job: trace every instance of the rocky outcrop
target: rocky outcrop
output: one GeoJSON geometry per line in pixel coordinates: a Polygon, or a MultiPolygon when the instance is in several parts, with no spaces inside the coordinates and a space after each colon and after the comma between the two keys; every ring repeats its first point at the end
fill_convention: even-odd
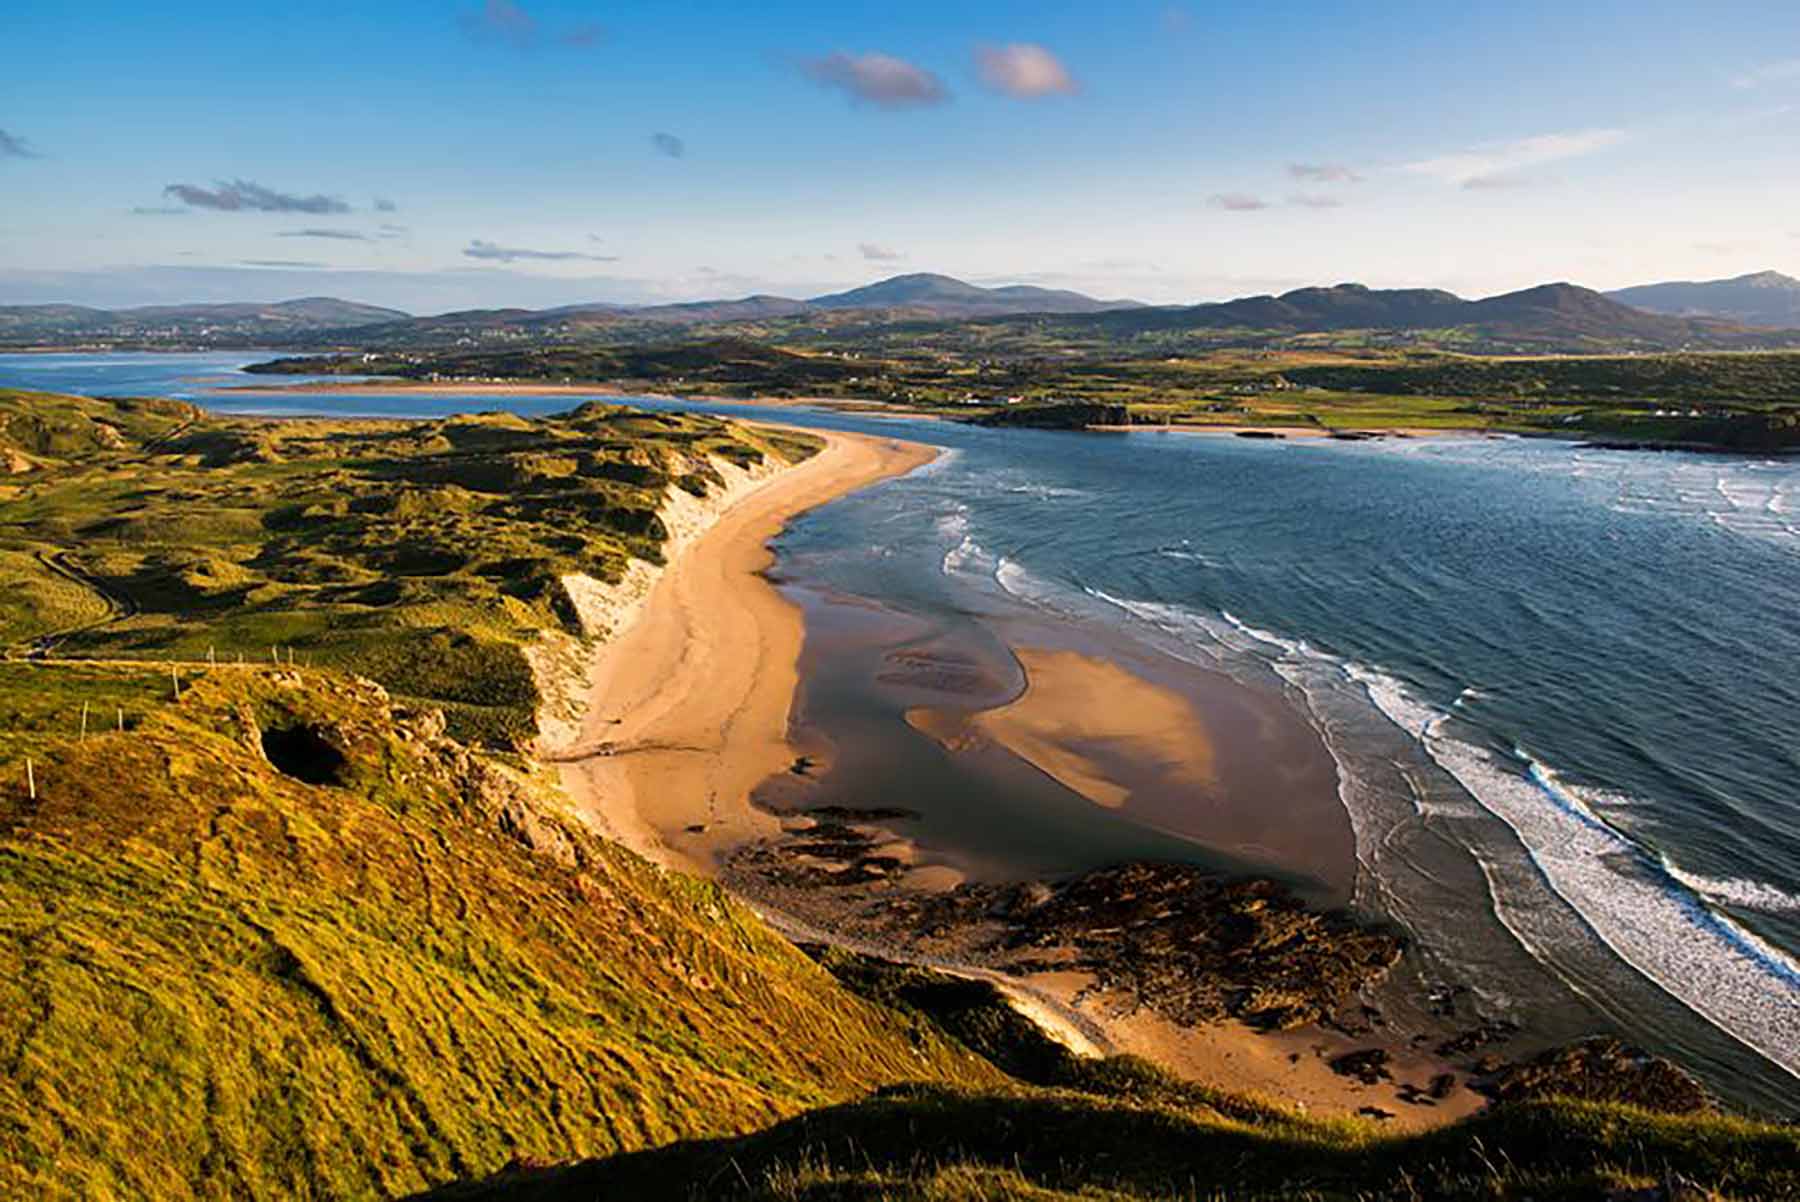
{"type": "Polygon", "coordinates": [[[785,835],[743,848],[733,855],[726,875],[734,887],[783,910],[863,940],[1015,974],[1076,971],[1091,974],[1096,989],[1126,1009],[1145,1007],[1186,1026],[1234,1018],[1263,1029],[1290,1029],[1334,1018],[1398,961],[1401,939],[1342,915],[1312,911],[1273,880],[1227,880],[1190,865],[1138,861],[1102,869],[1069,880],[1012,884],[966,882],[941,892],[910,886],[908,844],[878,825],[838,820],[792,820],[785,835]]]}
{"type": "Polygon", "coordinates": [[[1590,1101],[1622,1103],[1668,1114],[1693,1114],[1713,1109],[1713,1103],[1702,1086],[1677,1065],[1608,1036],[1549,1050],[1532,1059],[1502,1068],[1481,1088],[1497,1101],[1504,1102],[1556,1096],[1590,1101]]]}

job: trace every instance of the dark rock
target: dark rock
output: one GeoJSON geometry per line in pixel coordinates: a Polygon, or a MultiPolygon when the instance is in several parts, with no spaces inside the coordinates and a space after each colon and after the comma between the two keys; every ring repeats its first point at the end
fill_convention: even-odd
{"type": "Polygon", "coordinates": [[[1345,1054],[1330,1060],[1328,1064],[1332,1071],[1340,1076],[1353,1077],[1366,1085],[1374,1085],[1384,1080],[1391,1080],[1391,1073],[1388,1067],[1391,1060],[1391,1054],[1384,1049],[1373,1048],[1345,1054]]]}
{"type": "Polygon", "coordinates": [[[1102,988],[1123,990],[1177,1021],[1192,1025],[1231,1016],[1265,1029],[1290,1029],[1314,1022],[1384,974],[1398,960],[1402,946],[1395,935],[1361,926],[1342,915],[1323,915],[1309,910],[1278,884],[1265,880],[1226,881],[1188,865],[1133,863],[1089,873],[1064,886],[1021,921],[1011,941],[1014,947],[1071,946],[1081,953],[1080,966],[1094,973],[1102,988]]]}
{"type": "Polygon", "coordinates": [[[1693,1114],[1714,1108],[1702,1085],[1674,1064],[1610,1037],[1602,1037],[1547,1051],[1528,1061],[1504,1067],[1482,1089],[1499,1103],[1552,1096],[1622,1103],[1669,1114],[1693,1114]]]}
{"type": "Polygon", "coordinates": [[[1439,1056],[1448,1057],[1464,1056],[1483,1048],[1510,1040],[1518,1031],[1518,1025],[1510,1020],[1495,1020],[1484,1022],[1440,1043],[1435,1050],[1439,1056]]]}
{"type": "Polygon", "coordinates": [[[841,822],[881,822],[918,819],[921,815],[917,811],[896,807],[857,808],[838,805],[827,805],[805,809],[804,813],[822,819],[829,819],[841,822]]]}

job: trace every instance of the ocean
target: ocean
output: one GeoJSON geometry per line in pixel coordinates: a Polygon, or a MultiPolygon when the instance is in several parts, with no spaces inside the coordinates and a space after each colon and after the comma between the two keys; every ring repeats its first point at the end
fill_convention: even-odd
{"type": "MultiPolygon", "coordinates": [[[[887,678],[897,650],[952,646],[998,702],[1017,682],[1008,647],[1058,645],[1116,657],[1144,676],[1202,695],[1223,679],[1280,705],[1286,721],[1307,727],[1354,856],[1337,888],[1361,912],[1400,924],[1413,944],[1399,992],[1465,984],[1481,1015],[1515,1020],[1542,1043],[1607,1030],[1682,1060],[1729,1100],[1764,1111],[1800,1115],[1800,460],[1592,450],[1561,441],[1451,437],[1364,442],[1262,441],[1156,432],[1092,435],[990,430],[807,410],[645,401],[652,406],[740,413],[926,441],[946,449],[933,465],[806,514],[778,539],[777,580],[808,612],[809,642],[796,728],[853,749],[833,770],[860,773],[866,800],[912,800],[927,816],[925,850],[966,868],[1039,873],[1075,870],[1127,855],[1166,855],[1231,866],[1245,858],[1198,842],[1163,798],[1158,820],[1070,801],[1022,770],[961,783],[901,716],[917,700],[887,678]]],[[[184,395],[229,411],[425,416],[499,406],[539,414],[573,407],[577,398],[235,397],[208,392],[252,355],[0,356],[0,384],[102,394],[184,395]]],[[[1303,847],[1320,810],[1276,790],[1231,803],[1261,810],[1303,847]]]]}

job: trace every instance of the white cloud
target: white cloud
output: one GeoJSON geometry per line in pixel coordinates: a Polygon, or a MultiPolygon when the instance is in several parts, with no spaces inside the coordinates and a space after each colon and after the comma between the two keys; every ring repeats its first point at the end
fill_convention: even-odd
{"type": "Polygon", "coordinates": [[[1503,180],[1517,178],[1519,172],[1527,168],[1585,156],[1616,146],[1627,139],[1627,132],[1617,129],[1590,130],[1545,134],[1509,141],[1483,143],[1460,152],[1404,164],[1401,169],[1409,173],[1431,177],[1466,188],[1482,188],[1503,180]]]}
{"type": "Polygon", "coordinates": [[[876,262],[892,262],[904,260],[906,255],[902,252],[873,243],[864,242],[859,244],[858,248],[862,258],[867,261],[876,262]]]}
{"type": "Polygon", "coordinates": [[[1298,180],[1319,183],[1360,183],[1363,177],[1347,165],[1334,163],[1316,164],[1293,163],[1288,166],[1288,174],[1298,180]]]}
{"type": "Polygon", "coordinates": [[[1732,86],[1739,89],[1748,90],[1772,84],[1800,81],[1800,57],[1768,63],[1748,70],[1733,78],[1732,86]]]}
{"type": "Polygon", "coordinates": [[[1055,55],[1040,45],[1025,43],[1015,43],[997,47],[983,46],[976,51],[977,66],[984,84],[991,90],[1020,99],[1034,99],[1054,95],[1071,95],[1080,89],[1069,71],[1055,55]]]}
{"type": "Polygon", "coordinates": [[[1231,212],[1247,212],[1264,210],[1270,207],[1268,202],[1256,196],[1243,193],[1225,193],[1212,195],[1208,200],[1212,207],[1231,212]]]}

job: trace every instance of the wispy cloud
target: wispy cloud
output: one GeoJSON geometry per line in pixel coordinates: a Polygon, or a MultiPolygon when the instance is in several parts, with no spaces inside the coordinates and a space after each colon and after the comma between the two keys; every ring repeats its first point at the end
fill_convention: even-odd
{"type": "Polygon", "coordinates": [[[1360,183],[1363,177],[1350,167],[1342,164],[1332,163],[1317,164],[1293,163],[1288,166],[1287,171],[1293,179],[1314,183],[1360,183]]]}
{"type": "Polygon", "coordinates": [[[185,208],[172,206],[135,206],[130,211],[133,215],[154,216],[185,215],[191,211],[185,208]]]}
{"type": "Polygon", "coordinates": [[[461,252],[464,256],[473,259],[509,263],[521,261],[570,261],[617,262],[618,256],[607,256],[569,251],[555,251],[503,246],[476,238],[461,252]]]}
{"type": "Polygon", "coordinates": [[[169,196],[192,208],[231,212],[246,211],[285,213],[331,214],[350,212],[350,206],[340,199],[322,194],[301,195],[276,191],[246,180],[237,180],[229,182],[218,181],[212,189],[185,184],[170,184],[164,190],[164,195],[169,196]]]}
{"type": "Polygon", "coordinates": [[[329,264],[317,261],[288,260],[280,259],[255,259],[240,261],[241,265],[246,266],[264,268],[308,269],[327,268],[329,264]]]}
{"type": "Polygon", "coordinates": [[[539,35],[539,27],[535,18],[512,0],[486,0],[479,9],[462,13],[461,18],[465,30],[476,38],[508,44],[517,48],[525,48],[535,43],[539,35]]]}
{"type": "Polygon", "coordinates": [[[1518,179],[1520,171],[1545,164],[1587,156],[1615,146],[1627,140],[1629,134],[1619,129],[1594,129],[1545,134],[1509,141],[1482,143],[1464,151],[1403,164],[1402,170],[1471,189],[1495,186],[1504,180],[1518,179]]]}
{"type": "Polygon", "coordinates": [[[858,245],[859,252],[864,260],[874,262],[895,262],[904,260],[907,256],[902,252],[898,251],[876,244],[865,242],[858,245]]]}
{"type": "Polygon", "coordinates": [[[376,197],[373,202],[373,209],[378,212],[389,213],[398,211],[398,206],[393,200],[383,197],[376,197]]]}
{"type": "Polygon", "coordinates": [[[1511,191],[1533,187],[1538,181],[1529,176],[1513,173],[1503,173],[1472,177],[1462,182],[1461,187],[1468,191],[1511,191]]]}
{"type": "Polygon", "coordinates": [[[465,32],[478,41],[524,50],[535,48],[547,42],[578,49],[586,49],[601,45],[605,39],[605,29],[597,23],[584,23],[557,30],[547,28],[535,16],[513,0],[485,0],[479,8],[462,12],[459,18],[465,32]]]}
{"type": "Polygon", "coordinates": [[[1247,212],[1264,210],[1271,206],[1266,201],[1256,196],[1243,193],[1222,193],[1211,196],[1208,203],[1214,208],[1234,212],[1247,212]]]}
{"type": "Polygon", "coordinates": [[[6,130],[0,128],[0,158],[22,158],[27,159],[43,157],[34,150],[26,139],[13,134],[6,130]]]}
{"type": "Polygon", "coordinates": [[[1293,206],[1314,209],[1331,209],[1343,207],[1343,201],[1335,196],[1323,194],[1296,194],[1289,197],[1288,203],[1293,206]]]}
{"type": "Polygon", "coordinates": [[[1800,81],[1800,57],[1766,63],[1747,70],[1732,79],[1732,86],[1742,90],[1750,90],[1773,84],[1800,81]]]}
{"type": "Polygon", "coordinates": [[[686,147],[683,139],[675,135],[664,132],[659,132],[651,135],[650,142],[657,152],[668,157],[679,159],[685,157],[686,147]]]}
{"type": "Polygon", "coordinates": [[[277,237],[353,241],[369,241],[368,236],[358,231],[318,228],[308,228],[278,232],[277,237]]]}
{"type": "Polygon", "coordinates": [[[983,82],[990,90],[1019,99],[1034,99],[1057,95],[1071,95],[1079,90],[1077,83],[1061,61],[1043,46],[1029,43],[1014,43],[1005,45],[979,47],[976,52],[977,67],[983,82]]]}
{"type": "Polygon", "coordinates": [[[842,91],[855,103],[865,103],[888,109],[900,109],[942,104],[950,95],[936,75],[901,58],[877,52],[856,55],[838,52],[823,57],[802,60],[800,70],[817,84],[842,91]]]}
{"type": "Polygon", "coordinates": [[[1194,20],[1192,10],[1183,3],[1169,3],[1162,9],[1160,22],[1164,30],[1171,33],[1184,33],[1192,27],[1194,20]]]}

